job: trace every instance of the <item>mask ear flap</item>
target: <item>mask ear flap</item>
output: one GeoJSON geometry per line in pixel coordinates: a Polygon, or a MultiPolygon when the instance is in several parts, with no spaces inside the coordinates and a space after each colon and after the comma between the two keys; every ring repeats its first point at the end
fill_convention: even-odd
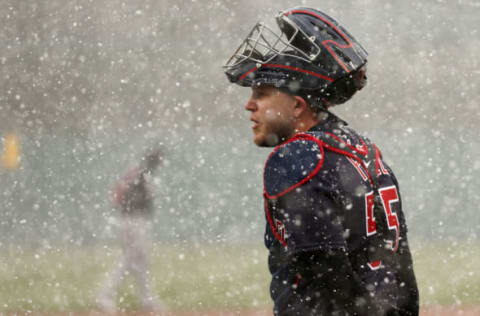
{"type": "Polygon", "coordinates": [[[329,104],[332,105],[345,103],[347,101],[358,91],[363,88],[366,84],[366,67],[364,66],[353,73],[351,73],[342,78],[338,79],[325,90],[325,97],[329,104]]]}

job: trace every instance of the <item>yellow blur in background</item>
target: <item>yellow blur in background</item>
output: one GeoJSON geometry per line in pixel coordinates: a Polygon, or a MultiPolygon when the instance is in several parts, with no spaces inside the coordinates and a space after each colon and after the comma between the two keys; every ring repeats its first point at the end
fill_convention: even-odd
{"type": "Polygon", "coordinates": [[[10,133],[5,136],[3,146],[3,152],[1,158],[1,166],[6,169],[13,170],[17,169],[19,164],[19,157],[20,153],[18,137],[15,133],[10,133]]]}

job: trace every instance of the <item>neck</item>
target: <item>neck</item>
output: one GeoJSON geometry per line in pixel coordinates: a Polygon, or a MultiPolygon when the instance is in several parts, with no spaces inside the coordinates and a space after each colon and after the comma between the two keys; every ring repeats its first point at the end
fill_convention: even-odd
{"type": "Polygon", "coordinates": [[[305,115],[305,116],[298,119],[295,126],[295,133],[305,132],[309,130],[320,122],[321,120],[318,115],[314,113],[310,113],[310,115],[305,115]]]}

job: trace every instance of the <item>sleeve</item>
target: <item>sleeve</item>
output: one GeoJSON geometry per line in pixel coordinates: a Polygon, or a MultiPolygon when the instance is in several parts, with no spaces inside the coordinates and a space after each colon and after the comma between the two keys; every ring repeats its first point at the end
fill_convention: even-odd
{"type": "Polygon", "coordinates": [[[346,243],[341,216],[341,207],[332,196],[336,185],[328,176],[329,170],[322,170],[324,156],[324,152],[320,142],[313,140],[295,140],[276,148],[267,161],[264,174],[264,193],[267,200],[266,207],[267,218],[273,231],[277,231],[276,237],[283,239],[282,244],[292,253],[303,251],[345,249],[346,243]]]}

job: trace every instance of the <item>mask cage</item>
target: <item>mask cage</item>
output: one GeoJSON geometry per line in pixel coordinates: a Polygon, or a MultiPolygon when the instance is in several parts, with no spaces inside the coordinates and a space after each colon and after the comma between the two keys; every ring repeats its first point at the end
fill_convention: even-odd
{"type": "Polygon", "coordinates": [[[235,51],[233,55],[228,60],[223,67],[228,70],[237,66],[245,62],[253,62],[260,66],[270,61],[280,55],[300,59],[307,62],[311,62],[317,58],[320,53],[320,47],[313,41],[316,39],[311,39],[294,23],[286,16],[280,14],[277,18],[278,23],[288,23],[289,28],[293,31],[289,37],[282,31],[280,35],[262,22],[257,23],[249,33],[246,38],[235,51]],[[311,46],[308,52],[292,45],[292,41],[300,34],[305,38],[309,39],[311,46]]]}

